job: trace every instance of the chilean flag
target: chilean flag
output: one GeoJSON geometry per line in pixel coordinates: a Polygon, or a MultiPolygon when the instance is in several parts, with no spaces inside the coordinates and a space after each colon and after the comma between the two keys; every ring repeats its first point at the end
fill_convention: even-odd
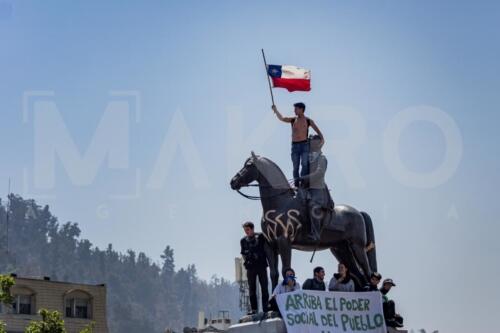
{"type": "Polygon", "coordinates": [[[310,91],[311,89],[310,83],[311,79],[311,74],[310,70],[294,66],[288,65],[268,65],[268,74],[272,79],[273,83],[273,87],[279,87],[287,89],[289,92],[298,91],[310,91]]]}

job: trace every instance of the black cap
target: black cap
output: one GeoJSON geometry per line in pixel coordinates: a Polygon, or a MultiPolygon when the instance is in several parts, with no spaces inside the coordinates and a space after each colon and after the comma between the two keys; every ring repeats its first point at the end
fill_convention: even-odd
{"type": "Polygon", "coordinates": [[[382,278],[381,274],[377,272],[373,272],[371,275],[371,277],[374,277],[380,280],[381,278],[382,280],[382,278]]]}
{"type": "Polygon", "coordinates": [[[385,279],[383,282],[383,286],[385,284],[389,284],[395,287],[396,285],[393,281],[392,279],[388,278],[389,279],[385,279]]]}

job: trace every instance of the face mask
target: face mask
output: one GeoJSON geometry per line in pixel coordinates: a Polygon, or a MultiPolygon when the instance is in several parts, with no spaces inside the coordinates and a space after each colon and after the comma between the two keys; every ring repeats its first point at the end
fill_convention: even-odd
{"type": "Polygon", "coordinates": [[[289,281],[291,281],[295,282],[295,277],[293,276],[286,276],[284,279],[284,283],[282,284],[287,285],[289,281]]]}

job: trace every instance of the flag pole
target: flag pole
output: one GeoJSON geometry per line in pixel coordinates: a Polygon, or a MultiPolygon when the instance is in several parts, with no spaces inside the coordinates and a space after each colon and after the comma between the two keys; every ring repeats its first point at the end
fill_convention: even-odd
{"type": "Polygon", "coordinates": [[[275,105],[273,92],[272,89],[271,81],[269,76],[267,63],[266,61],[265,54],[263,49],[261,49],[266,72],[266,74],[268,81],[269,87],[272,103],[272,105],[275,105]]]}

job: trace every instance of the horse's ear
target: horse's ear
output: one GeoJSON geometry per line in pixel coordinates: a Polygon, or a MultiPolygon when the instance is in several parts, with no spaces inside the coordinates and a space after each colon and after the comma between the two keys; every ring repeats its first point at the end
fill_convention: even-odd
{"type": "Polygon", "coordinates": [[[251,151],[251,154],[252,158],[257,158],[256,153],[255,155],[254,151],[251,151]]]}

